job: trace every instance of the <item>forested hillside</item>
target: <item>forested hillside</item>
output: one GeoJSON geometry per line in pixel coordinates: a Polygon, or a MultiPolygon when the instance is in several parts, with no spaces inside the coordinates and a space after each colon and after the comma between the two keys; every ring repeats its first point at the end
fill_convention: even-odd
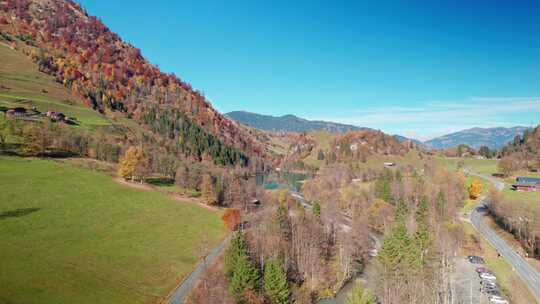
{"type": "Polygon", "coordinates": [[[272,132],[294,132],[298,133],[316,131],[326,131],[332,133],[340,133],[349,131],[365,129],[356,126],[325,121],[315,120],[309,120],[292,115],[285,115],[277,117],[276,116],[264,115],[243,111],[234,111],[225,114],[227,116],[245,125],[262,130],[272,132]]]}
{"type": "Polygon", "coordinates": [[[102,23],[98,18],[89,15],[74,1],[25,0],[0,1],[0,42],[27,55],[39,66],[39,70],[52,76],[87,106],[107,116],[122,115],[143,127],[141,132],[151,132],[145,137],[150,137],[170,154],[178,156],[182,155],[198,160],[210,158],[218,165],[246,165],[250,163],[256,167],[267,154],[265,146],[249,133],[248,129],[242,128],[216,111],[200,91],[195,89],[175,75],[163,73],[143,57],[140,50],[125,42],[102,23]]]}

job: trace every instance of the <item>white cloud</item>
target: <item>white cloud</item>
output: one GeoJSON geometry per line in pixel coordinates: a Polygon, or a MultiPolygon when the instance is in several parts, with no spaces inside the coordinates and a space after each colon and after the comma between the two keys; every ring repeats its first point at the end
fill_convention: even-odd
{"type": "Polygon", "coordinates": [[[512,126],[518,124],[529,124],[531,121],[517,121],[509,116],[538,114],[535,123],[539,123],[540,115],[540,97],[472,97],[461,101],[432,101],[419,105],[409,107],[399,106],[385,106],[351,110],[346,114],[333,117],[316,118],[319,119],[377,128],[393,133],[408,134],[416,138],[424,139],[472,127],[512,126]]]}

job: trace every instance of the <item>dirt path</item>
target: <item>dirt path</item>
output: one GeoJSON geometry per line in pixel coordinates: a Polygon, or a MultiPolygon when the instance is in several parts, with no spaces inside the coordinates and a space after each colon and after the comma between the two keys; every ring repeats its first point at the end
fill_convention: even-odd
{"type": "Polygon", "coordinates": [[[186,196],[177,193],[173,193],[161,190],[157,187],[147,184],[127,181],[120,177],[114,177],[113,180],[118,183],[125,186],[136,189],[140,190],[149,191],[156,191],[161,192],[165,194],[172,199],[179,202],[184,203],[190,203],[195,204],[199,206],[208,210],[214,211],[219,211],[219,208],[202,203],[201,199],[186,196]]]}
{"type": "Polygon", "coordinates": [[[125,186],[132,188],[149,191],[151,190],[155,190],[153,187],[147,184],[142,183],[130,182],[120,177],[114,177],[113,180],[118,183],[125,186]]]}

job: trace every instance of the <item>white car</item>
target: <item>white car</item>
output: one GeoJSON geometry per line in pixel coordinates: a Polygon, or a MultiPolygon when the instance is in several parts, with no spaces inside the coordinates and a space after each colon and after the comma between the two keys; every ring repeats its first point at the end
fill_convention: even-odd
{"type": "Polygon", "coordinates": [[[492,304],[509,304],[509,303],[506,299],[499,297],[490,297],[489,299],[489,303],[492,304]]]}
{"type": "Polygon", "coordinates": [[[480,278],[484,279],[485,280],[496,280],[496,276],[492,275],[494,274],[488,273],[482,273],[481,275],[480,273],[480,278]]]}

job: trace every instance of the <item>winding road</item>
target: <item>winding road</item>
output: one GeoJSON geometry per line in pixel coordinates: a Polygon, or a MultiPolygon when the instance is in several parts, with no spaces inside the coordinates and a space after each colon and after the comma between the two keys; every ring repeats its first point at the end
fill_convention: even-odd
{"type": "MultiPolygon", "coordinates": [[[[515,250],[502,239],[484,222],[482,218],[487,210],[484,199],[474,208],[470,215],[470,221],[473,226],[501,255],[511,266],[513,269],[525,283],[535,298],[538,304],[540,302],[540,273],[521,256],[515,252],[515,250]]],[[[504,189],[504,183],[497,180],[492,177],[469,172],[469,174],[481,177],[490,181],[500,190],[504,189]]]]}

